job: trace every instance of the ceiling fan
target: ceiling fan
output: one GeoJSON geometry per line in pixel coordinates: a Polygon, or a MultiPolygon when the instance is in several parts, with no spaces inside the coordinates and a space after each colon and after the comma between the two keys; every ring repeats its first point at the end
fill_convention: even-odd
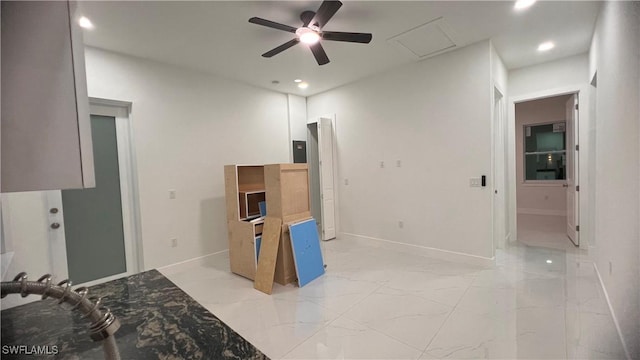
{"type": "Polygon", "coordinates": [[[329,63],[330,61],[319,40],[350,42],[368,44],[372,39],[372,34],[368,33],[336,32],[322,30],[326,24],[343,4],[339,1],[333,0],[324,0],[316,12],[310,11],[305,11],[301,13],[300,18],[303,23],[301,27],[297,28],[287,25],[256,17],[252,17],[248,22],[268,27],[293,33],[297,36],[295,38],[261,55],[269,58],[301,42],[309,45],[309,47],[319,65],[323,65],[329,63]]]}

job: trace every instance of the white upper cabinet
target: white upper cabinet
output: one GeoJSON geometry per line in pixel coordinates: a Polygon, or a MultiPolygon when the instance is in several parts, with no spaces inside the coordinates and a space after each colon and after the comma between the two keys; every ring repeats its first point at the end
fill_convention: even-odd
{"type": "Polygon", "coordinates": [[[1,192],[7,192],[95,187],[92,144],[82,36],[75,4],[62,1],[2,1],[1,10],[1,192]]]}

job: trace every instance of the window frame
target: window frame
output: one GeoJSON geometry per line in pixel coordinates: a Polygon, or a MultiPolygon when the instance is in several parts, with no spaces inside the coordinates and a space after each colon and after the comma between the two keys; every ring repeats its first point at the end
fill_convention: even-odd
{"type": "MultiPolygon", "coordinates": [[[[565,179],[541,180],[527,180],[526,173],[527,169],[526,165],[527,165],[526,159],[527,155],[526,146],[526,128],[536,126],[550,125],[558,123],[565,123],[565,138],[564,145],[565,149],[562,151],[555,151],[539,152],[544,154],[553,153],[557,153],[564,152],[565,157],[567,153],[566,126],[566,119],[560,120],[536,123],[528,123],[522,124],[522,162],[523,160],[522,172],[523,180],[521,184],[531,186],[555,186],[564,185],[566,182],[566,166],[565,169],[565,179]]],[[[534,154],[533,152],[528,154],[534,154]]]]}

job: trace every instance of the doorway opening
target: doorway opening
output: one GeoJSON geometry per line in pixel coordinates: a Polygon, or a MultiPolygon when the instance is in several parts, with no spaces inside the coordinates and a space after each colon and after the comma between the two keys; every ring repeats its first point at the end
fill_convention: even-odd
{"type": "Polygon", "coordinates": [[[564,94],[526,100],[515,103],[515,166],[517,225],[517,240],[527,245],[560,249],[570,249],[580,245],[579,228],[579,163],[577,154],[579,150],[578,111],[578,93],[566,93],[564,94]]]}
{"type": "Polygon", "coordinates": [[[334,177],[335,169],[335,116],[324,116],[309,120],[307,124],[307,157],[309,169],[311,200],[311,212],[318,225],[319,234],[322,240],[328,240],[336,238],[335,183],[334,177]]]}

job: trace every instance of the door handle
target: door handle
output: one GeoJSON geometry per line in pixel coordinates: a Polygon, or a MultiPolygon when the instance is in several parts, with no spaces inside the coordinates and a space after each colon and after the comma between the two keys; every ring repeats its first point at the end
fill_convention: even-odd
{"type": "Polygon", "coordinates": [[[55,222],[50,225],[51,229],[55,229],[53,230],[60,228],[60,224],[56,222],[55,222]]]}
{"type": "Polygon", "coordinates": [[[48,211],[52,214],[57,214],[59,211],[59,209],[55,207],[52,208],[48,211]]]}

